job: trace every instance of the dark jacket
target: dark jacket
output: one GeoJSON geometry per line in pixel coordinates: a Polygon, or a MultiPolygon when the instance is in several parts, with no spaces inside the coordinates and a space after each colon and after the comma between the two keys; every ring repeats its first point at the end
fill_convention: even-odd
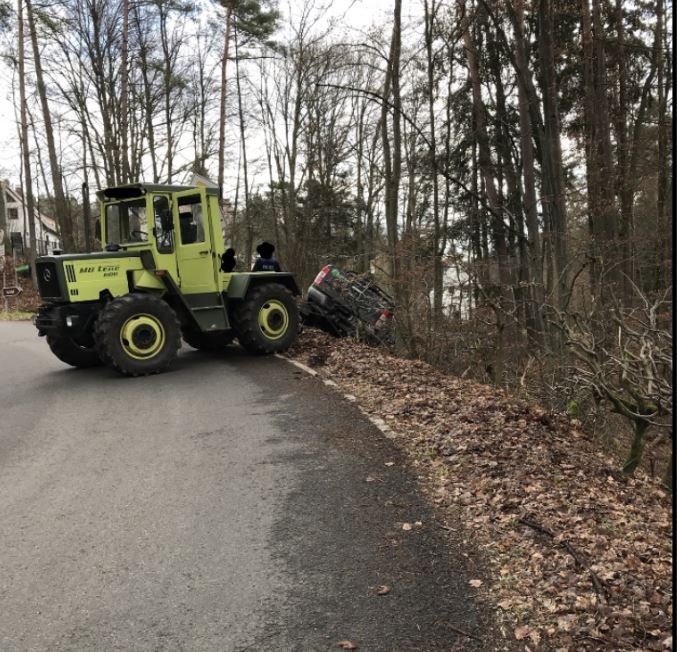
{"type": "Polygon", "coordinates": [[[274,258],[261,258],[261,257],[256,260],[254,265],[252,269],[253,272],[264,271],[282,272],[279,262],[274,258]]]}

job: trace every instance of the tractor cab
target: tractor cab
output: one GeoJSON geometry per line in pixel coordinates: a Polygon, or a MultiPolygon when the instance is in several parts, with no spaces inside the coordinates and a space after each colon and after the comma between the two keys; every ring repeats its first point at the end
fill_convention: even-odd
{"type": "Polygon", "coordinates": [[[220,292],[225,288],[220,272],[220,256],[224,249],[221,212],[216,191],[208,188],[134,184],[135,185],[110,188],[97,193],[101,204],[101,242],[105,251],[148,251],[152,253],[154,260],[174,278],[178,287],[188,294],[220,292]]]}

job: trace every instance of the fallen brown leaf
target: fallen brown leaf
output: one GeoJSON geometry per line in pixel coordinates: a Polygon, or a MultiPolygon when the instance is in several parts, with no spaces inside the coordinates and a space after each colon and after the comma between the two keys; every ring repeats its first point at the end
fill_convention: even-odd
{"type": "Polygon", "coordinates": [[[525,638],[529,635],[531,630],[529,626],[520,626],[514,629],[514,635],[517,640],[521,640],[525,638]]]}
{"type": "Polygon", "coordinates": [[[382,585],[378,587],[376,591],[377,595],[386,595],[391,592],[391,588],[387,585],[382,585]]]}
{"type": "Polygon", "coordinates": [[[338,642],[337,646],[342,649],[347,650],[354,650],[358,649],[358,646],[351,641],[349,640],[343,640],[338,642]]]}

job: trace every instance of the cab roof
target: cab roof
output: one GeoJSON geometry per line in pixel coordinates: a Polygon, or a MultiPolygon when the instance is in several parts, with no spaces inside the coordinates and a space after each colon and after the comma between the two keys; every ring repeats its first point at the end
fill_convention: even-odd
{"type": "Polygon", "coordinates": [[[129,199],[141,197],[150,192],[158,192],[171,193],[201,188],[205,189],[207,195],[213,195],[218,196],[218,188],[203,186],[189,186],[158,184],[152,184],[139,182],[118,186],[110,187],[97,191],[96,195],[102,201],[106,201],[116,199],[129,199]]]}

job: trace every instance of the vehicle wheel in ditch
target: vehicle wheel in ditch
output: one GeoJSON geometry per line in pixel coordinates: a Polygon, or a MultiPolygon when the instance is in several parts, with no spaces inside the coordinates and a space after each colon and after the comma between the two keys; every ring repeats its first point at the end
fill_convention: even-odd
{"type": "Polygon", "coordinates": [[[299,316],[297,307],[292,294],[288,289],[278,283],[267,283],[253,288],[242,303],[235,308],[234,321],[239,342],[247,351],[258,354],[282,352],[288,349],[297,337],[299,330],[299,316]]]}
{"type": "Polygon", "coordinates": [[[88,368],[103,364],[93,342],[88,343],[79,341],[67,336],[46,335],[46,340],[52,352],[59,359],[63,362],[71,366],[79,368],[88,368]]]}
{"type": "Polygon", "coordinates": [[[129,376],[138,376],[158,373],[165,370],[176,357],[181,345],[181,335],[179,322],[173,309],[162,299],[150,294],[133,293],[119,297],[109,302],[102,310],[95,326],[95,339],[100,357],[120,373],[129,376]]]}
{"type": "Polygon", "coordinates": [[[232,331],[214,333],[204,332],[198,332],[187,329],[183,331],[183,338],[186,343],[193,348],[200,351],[210,352],[219,351],[223,349],[232,342],[236,334],[232,331]]]}

